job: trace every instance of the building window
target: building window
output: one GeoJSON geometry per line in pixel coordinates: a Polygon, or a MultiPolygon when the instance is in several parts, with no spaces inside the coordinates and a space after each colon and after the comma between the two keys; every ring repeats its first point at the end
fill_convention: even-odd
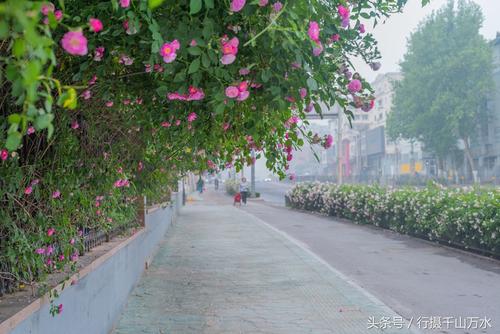
{"type": "Polygon", "coordinates": [[[485,157],[484,160],[484,166],[488,169],[493,169],[495,167],[496,159],[498,157],[494,156],[489,156],[491,157],[485,157]]]}

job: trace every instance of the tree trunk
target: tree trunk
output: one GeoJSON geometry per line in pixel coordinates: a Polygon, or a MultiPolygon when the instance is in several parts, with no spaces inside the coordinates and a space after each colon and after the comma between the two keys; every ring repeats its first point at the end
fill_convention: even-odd
{"type": "Polygon", "coordinates": [[[477,183],[477,176],[475,172],[475,168],[474,163],[470,149],[469,139],[468,137],[464,137],[462,140],[464,141],[464,153],[466,158],[468,162],[469,167],[472,177],[474,183],[477,183]]]}

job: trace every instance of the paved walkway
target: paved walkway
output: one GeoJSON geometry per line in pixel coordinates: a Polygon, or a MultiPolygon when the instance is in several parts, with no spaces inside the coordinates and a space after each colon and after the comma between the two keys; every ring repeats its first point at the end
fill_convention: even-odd
{"type": "Polygon", "coordinates": [[[383,317],[398,319],[397,315],[383,304],[360,289],[347,282],[346,278],[331,268],[310,252],[254,216],[230,205],[224,205],[209,193],[184,208],[177,223],[173,226],[151,265],[132,294],[114,333],[119,334],[137,334],[141,333],[162,334],[210,334],[264,333],[281,334],[310,333],[314,334],[409,333],[407,329],[368,329],[369,318],[373,317],[377,322],[383,317]]]}

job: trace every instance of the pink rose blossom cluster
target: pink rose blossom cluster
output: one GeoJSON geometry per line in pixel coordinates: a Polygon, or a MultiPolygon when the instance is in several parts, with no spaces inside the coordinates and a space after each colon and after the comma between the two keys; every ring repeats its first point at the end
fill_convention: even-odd
{"type": "Polygon", "coordinates": [[[349,8],[342,5],[339,5],[337,8],[338,13],[341,19],[341,24],[343,28],[345,28],[349,25],[350,15],[350,10],[349,8]]]}
{"type": "Polygon", "coordinates": [[[190,123],[197,119],[197,114],[193,112],[192,112],[188,115],[187,120],[190,123]]]}
{"type": "Polygon", "coordinates": [[[96,61],[101,61],[104,56],[105,48],[101,46],[99,47],[97,47],[94,52],[94,56],[93,60],[96,61]]]}
{"type": "Polygon", "coordinates": [[[202,89],[191,86],[189,88],[189,94],[181,94],[177,92],[169,93],[168,92],[167,98],[170,100],[192,101],[198,101],[204,99],[205,95],[202,89]]]}
{"type": "Polygon", "coordinates": [[[242,81],[241,83],[236,86],[230,86],[225,89],[225,93],[227,97],[235,99],[238,101],[242,101],[246,100],[249,96],[248,86],[248,82],[246,81],[242,81]]]}
{"type": "Polygon", "coordinates": [[[114,186],[116,188],[129,187],[130,185],[130,184],[129,180],[125,179],[117,179],[119,180],[115,181],[114,186]]]}
{"type": "Polygon", "coordinates": [[[226,34],[221,40],[221,47],[223,56],[222,56],[221,60],[220,60],[222,64],[227,65],[231,64],[235,61],[238,51],[239,41],[237,37],[234,37],[230,40],[226,34]]]}
{"type": "Polygon", "coordinates": [[[330,148],[332,146],[333,142],[333,136],[329,134],[325,137],[325,140],[323,146],[326,149],[330,148]]]}
{"type": "Polygon", "coordinates": [[[48,17],[49,13],[53,13],[54,16],[57,22],[61,21],[63,16],[63,12],[60,10],[56,10],[54,4],[50,2],[47,2],[42,5],[41,9],[41,13],[45,16],[43,20],[44,25],[45,24],[49,24],[49,20],[48,17]]]}

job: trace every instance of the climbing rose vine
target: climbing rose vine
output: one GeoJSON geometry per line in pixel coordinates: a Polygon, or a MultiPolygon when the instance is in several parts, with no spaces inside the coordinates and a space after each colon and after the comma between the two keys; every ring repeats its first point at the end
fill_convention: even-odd
{"type": "Polygon", "coordinates": [[[7,264],[14,280],[30,282],[75,262],[82,249],[82,234],[93,229],[110,229],[135,218],[137,196],[147,195],[150,200],[162,200],[175,186],[176,180],[188,171],[216,170],[254,163],[251,152],[258,158],[266,156],[268,168],[285,178],[293,152],[307,142],[328,148],[334,144],[331,136],[320,137],[308,129],[307,113],[320,112],[319,101],[330,107],[337,103],[352,118],[349,108],[372,109],[374,98],[372,89],[350,64],[351,57],[362,57],[375,71],[380,67],[375,39],[364,28],[400,10],[406,0],[256,1],[173,0],[45,1],[8,0],[0,3],[0,79],[3,99],[0,105],[0,233],[3,241],[0,247],[0,262],[7,264]]]}

